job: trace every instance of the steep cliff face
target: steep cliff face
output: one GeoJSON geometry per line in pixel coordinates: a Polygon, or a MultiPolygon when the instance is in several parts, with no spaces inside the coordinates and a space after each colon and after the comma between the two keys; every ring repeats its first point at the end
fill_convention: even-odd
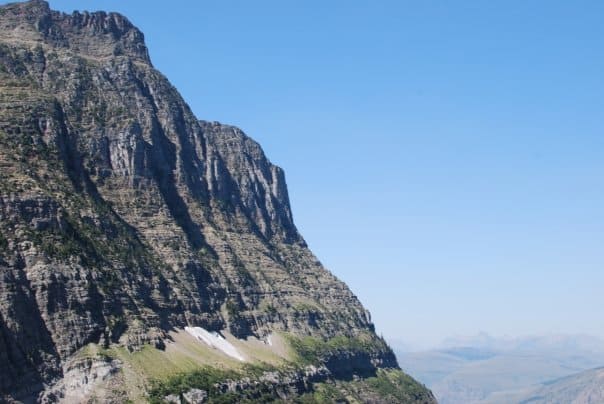
{"type": "Polygon", "coordinates": [[[197,120],[173,86],[151,65],[141,32],[121,15],[103,12],[66,14],[51,11],[46,3],[38,0],[0,7],[0,360],[0,391],[7,397],[36,397],[73,371],[73,359],[88,347],[125,347],[132,352],[151,345],[160,350],[174,339],[169,333],[190,326],[226,333],[241,340],[252,337],[261,340],[278,333],[289,338],[311,337],[321,341],[342,337],[365,343],[368,349],[323,351],[320,359],[329,365],[345,357],[359,362],[353,370],[342,370],[342,376],[398,367],[390,348],[376,335],[368,313],[345,285],[322,267],[306,246],[293,222],[283,171],[268,161],[259,145],[235,127],[197,120]]]}

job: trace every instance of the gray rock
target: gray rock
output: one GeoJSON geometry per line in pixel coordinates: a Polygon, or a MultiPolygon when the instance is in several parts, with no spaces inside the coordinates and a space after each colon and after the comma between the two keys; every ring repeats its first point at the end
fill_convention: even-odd
{"type": "Polygon", "coordinates": [[[164,401],[168,403],[181,404],[182,401],[178,395],[171,394],[164,397],[164,401]]]}
{"type": "Polygon", "coordinates": [[[184,401],[189,404],[200,404],[206,402],[208,395],[206,391],[205,390],[195,389],[190,389],[190,390],[183,394],[184,401]]]}

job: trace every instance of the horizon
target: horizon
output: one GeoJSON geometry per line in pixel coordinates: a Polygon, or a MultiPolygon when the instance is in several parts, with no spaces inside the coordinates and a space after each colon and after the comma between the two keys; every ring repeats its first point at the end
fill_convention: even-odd
{"type": "Polygon", "coordinates": [[[392,346],[396,353],[417,353],[435,351],[440,351],[459,348],[474,348],[478,349],[485,348],[490,343],[498,344],[524,342],[533,340],[544,341],[542,340],[556,341],[573,342],[578,344],[587,340],[592,343],[598,343],[604,352],[604,338],[588,334],[563,334],[557,333],[541,334],[501,335],[494,335],[484,332],[479,332],[472,335],[451,335],[444,338],[436,343],[424,343],[410,342],[402,338],[387,339],[388,343],[392,346]]]}
{"type": "MultiPolygon", "coordinates": [[[[307,3],[290,7],[275,1],[195,4],[187,7],[110,0],[86,2],[85,9],[121,12],[143,31],[153,64],[175,85],[198,118],[236,125],[261,144],[269,158],[285,170],[295,223],[319,260],[351,288],[371,314],[378,332],[386,337],[433,344],[452,335],[475,335],[483,330],[491,335],[584,334],[604,338],[604,327],[594,322],[595,308],[602,305],[604,217],[601,207],[604,203],[601,122],[604,58],[599,40],[604,32],[598,21],[604,4],[589,1],[581,8],[559,2],[513,3],[413,4],[307,3]]],[[[83,8],[80,1],[49,1],[51,8],[67,12],[83,8]]]]}

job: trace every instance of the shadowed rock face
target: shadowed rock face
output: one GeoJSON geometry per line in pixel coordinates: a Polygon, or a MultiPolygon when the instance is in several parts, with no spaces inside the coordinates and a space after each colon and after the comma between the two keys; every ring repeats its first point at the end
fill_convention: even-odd
{"type": "MultiPolygon", "coordinates": [[[[189,325],[214,330],[227,329],[236,336],[264,336],[274,330],[324,338],[362,335],[379,342],[368,314],[348,288],[325,269],[311,253],[293,223],[283,171],[268,161],[259,145],[235,127],[198,120],[174,88],[150,63],[142,33],[121,15],[105,12],[64,14],[50,10],[44,1],[33,1],[0,7],[0,360],[0,393],[29,394],[62,377],[62,365],[80,348],[89,343],[118,344],[134,349],[149,342],[161,347],[166,330],[189,325]]],[[[397,367],[395,358],[384,343],[382,349],[356,359],[355,368],[397,367]]]]}

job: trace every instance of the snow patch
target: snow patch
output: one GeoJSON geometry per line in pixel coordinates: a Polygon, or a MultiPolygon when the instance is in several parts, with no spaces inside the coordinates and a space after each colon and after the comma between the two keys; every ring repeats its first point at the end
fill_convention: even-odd
{"type": "Polygon", "coordinates": [[[235,346],[234,346],[221,335],[216,332],[210,332],[201,327],[185,327],[185,331],[187,332],[200,341],[211,347],[219,350],[229,356],[244,362],[245,359],[235,346]]]}

